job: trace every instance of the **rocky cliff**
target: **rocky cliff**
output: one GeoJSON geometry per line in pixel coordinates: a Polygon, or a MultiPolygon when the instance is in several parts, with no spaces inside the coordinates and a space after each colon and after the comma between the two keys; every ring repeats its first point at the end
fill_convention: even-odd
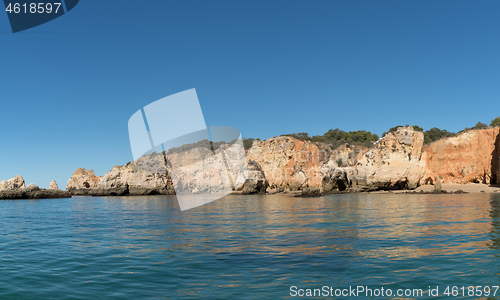
{"type": "Polygon", "coordinates": [[[500,128],[491,128],[480,130],[471,130],[458,135],[459,136],[439,140],[431,144],[424,150],[422,160],[426,166],[426,174],[425,183],[439,182],[446,183],[486,183],[484,184],[496,183],[498,179],[498,143],[500,128]]]}
{"type": "Polygon", "coordinates": [[[320,186],[322,181],[321,170],[322,165],[327,161],[332,152],[331,148],[308,141],[303,141],[285,136],[281,136],[262,141],[255,141],[250,149],[246,153],[247,159],[252,161],[259,165],[263,171],[267,180],[270,189],[283,189],[296,190],[311,186],[320,186]]]}
{"type": "MultiPolygon", "coordinates": [[[[241,191],[248,194],[257,193],[302,190],[309,188],[317,188],[322,192],[388,190],[386,189],[413,189],[423,184],[446,183],[466,183],[471,182],[494,183],[500,181],[500,143],[499,128],[468,131],[455,137],[443,139],[425,146],[423,133],[416,131],[411,127],[400,127],[394,132],[389,133],[369,148],[347,145],[332,149],[328,144],[297,140],[291,137],[281,136],[262,141],[255,141],[246,154],[248,169],[248,178],[241,191]]],[[[149,170],[139,166],[162,165],[146,161],[117,166],[103,176],[96,176],[92,170],[77,169],[68,183],[67,190],[75,194],[90,195],[121,195],[174,194],[172,180],[166,170],[149,170]]],[[[206,180],[210,180],[221,175],[217,172],[207,177],[202,174],[177,174],[176,176],[186,177],[191,182],[196,181],[196,186],[203,187],[206,180]]],[[[171,156],[170,163],[175,165],[187,160],[191,163],[196,163],[190,152],[181,156],[171,156]]],[[[163,159],[161,154],[147,159],[163,159]]],[[[239,187],[242,183],[241,178],[235,180],[239,187]]],[[[191,151],[201,151],[199,148],[191,151]]],[[[189,187],[190,183],[183,186],[189,187]]]]}
{"type": "Polygon", "coordinates": [[[74,171],[73,175],[69,180],[66,190],[75,195],[89,195],[94,196],[117,195],[135,195],[174,194],[173,186],[170,178],[166,172],[149,172],[141,171],[131,162],[123,166],[116,166],[110,171],[103,176],[96,176],[93,170],[88,170],[81,168],[74,171]]]}
{"type": "MultiPolygon", "coordinates": [[[[174,184],[178,192],[197,193],[204,193],[219,192],[227,188],[230,192],[233,185],[237,188],[241,187],[245,181],[241,164],[237,164],[244,156],[243,147],[238,145],[220,146],[215,151],[215,155],[209,147],[197,147],[181,152],[175,152],[166,155],[154,153],[150,155],[142,157],[136,161],[123,166],[116,166],[103,176],[96,176],[92,170],[87,170],[82,168],[75,170],[67,185],[66,189],[76,195],[135,195],[174,194],[174,184]],[[221,163],[223,155],[227,166],[221,163]],[[170,168],[171,172],[167,172],[167,163],[170,168]]],[[[245,189],[247,193],[260,192],[268,186],[263,180],[258,168],[252,168],[252,174],[256,176],[254,181],[248,184],[253,186],[253,190],[245,189]]]]}
{"type": "Polygon", "coordinates": [[[337,190],[362,191],[397,188],[400,189],[412,189],[418,186],[425,171],[425,167],[421,161],[421,153],[423,142],[423,133],[415,131],[410,127],[401,127],[395,132],[388,133],[384,138],[380,140],[370,149],[363,149],[356,151],[352,151],[350,155],[352,158],[348,166],[336,166],[330,162],[337,159],[338,155],[330,157],[329,162],[323,168],[323,178],[322,187],[325,192],[337,190]]]}
{"type": "Polygon", "coordinates": [[[492,155],[493,156],[492,161],[492,181],[494,181],[498,184],[500,184],[500,133],[499,133],[496,138],[495,143],[495,149],[492,155]]]}
{"type": "Polygon", "coordinates": [[[25,187],[25,180],[19,175],[14,176],[16,177],[10,179],[1,181],[0,184],[0,199],[8,199],[12,200],[17,199],[38,199],[61,198],[66,198],[71,197],[71,193],[54,188],[48,189],[43,189],[39,188],[36,184],[32,183],[25,187]]]}

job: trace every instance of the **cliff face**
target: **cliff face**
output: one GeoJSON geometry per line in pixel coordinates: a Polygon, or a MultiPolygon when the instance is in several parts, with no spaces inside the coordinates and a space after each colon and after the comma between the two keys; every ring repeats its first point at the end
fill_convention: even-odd
{"type": "Polygon", "coordinates": [[[369,149],[357,146],[342,146],[333,150],[328,145],[299,140],[289,137],[282,136],[263,141],[256,141],[247,153],[247,158],[253,160],[262,167],[270,188],[297,190],[309,187],[318,187],[324,191],[343,190],[350,190],[354,191],[384,189],[396,186],[402,188],[416,188],[426,169],[420,159],[423,142],[423,133],[414,131],[411,127],[406,128],[402,127],[395,132],[388,134],[373,147],[369,149]]]}
{"type": "Polygon", "coordinates": [[[500,184],[500,133],[499,133],[496,138],[495,143],[495,149],[493,153],[492,164],[492,174],[493,172],[492,180],[495,179],[497,184],[500,184]]]}
{"type": "MultiPolygon", "coordinates": [[[[198,147],[177,153],[173,153],[165,155],[156,153],[142,157],[136,161],[123,166],[116,166],[103,176],[95,176],[94,171],[81,168],[75,171],[69,181],[66,189],[77,195],[133,195],[174,194],[174,182],[176,192],[187,193],[209,193],[222,192],[226,189],[230,191],[233,186],[238,190],[245,182],[246,167],[245,163],[243,147],[237,144],[229,146],[221,146],[214,151],[206,147],[198,147]],[[166,163],[174,171],[167,172],[166,163]]],[[[251,173],[257,177],[253,183],[258,193],[266,186],[265,177],[259,175],[259,168],[253,168],[251,173]]],[[[247,193],[253,193],[247,187],[247,193]]]]}
{"type": "MultiPolygon", "coordinates": [[[[414,131],[411,127],[401,127],[395,132],[389,133],[382,139],[377,142],[372,148],[350,153],[353,158],[352,165],[344,167],[336,167],[333,163],[326,164],[323,168],[323,181],[322,186],[323,190],[327,192],[335,190],[365,191],[382,189],[397,188],[416,188],[425,172],[425,165],[420,161],[423,142],[423,133],[414,131]]],[[[331,157],[330,162],[339,156],[331,157]]]]}
{"type": "Polygon", "coordinates": [[[392,187],[404,188],[408,188],[412,189],[417,187],[425,171],[425,167],[421,162],[421,151],[423,144],[424,136],[422,132],[414,131],[412,127],[399,127],[396,132],[389,133],[372,148],[368,151],[360,158],[356,167],[356,178],[359,178],[357,185],[362,187],[362,189],[384,189],[392,187]]]}
{"type": "Polygon", "coordinates": [[[299,140],[285,136],[281,136],[262,141],[255,141],[250,149],[246,153],[248,160],[251,160],[258,164],[262,169],[268,182],[270,189],[284,189],[297,190],[305,187],[312,186],[316,187],[320,186],[322,181],[321,168],[333,151],[326,147],[322,147],[312,142],[299,140]]]}
{"type": "Polygon", "coordinates": [[[93,171],[82,168],[75,170],[66,187],[66,190],[76,195],[91,195],[95,196],[104,195],[140,195],[163,194],[174,194],[173,187],[170,177],[165,173],[150,173],[138,171],[132,162],[122,166],[116,166],[109,172],[102,176],[96,176],[93,171]]]}
{"type": "Polygon", "coordinates": [[[488,184],[497,182],[499,178],[498,174],[499,170],[498,156],[499,152],[499,139],[500,127],[480,130],[471,130],[454,137],[439,140],[429,145],[423,152],[422,159],[427,168],[424,183],[442,182],[443,183],[471,183],[471,182],[488,184]]]}
{"type": "MultiPolygon", "coordinates": [[[[386,189],[412,189],[424,184],[445,183],[466,183],[471,182],[494,183],[500,181],[500,128],[469,131],[458,136],[437,141],[427,146],[423,146],[424,133],[415,131],[410,127],[400,127],[394,132],[389,133],[370,148],[344,145],[335,149],[326,144],[298,140],[291,137],[281,136],[262,141],[255,141],[253,145],[246,153],[248,169],[248,178],[240,190],[246,194],[317,188],[324,192],[347,191],[364,191],[386,189]]],[[[92,170],[77,169],[68,183],[67,190],[75,194],[90,195],[119,195],[174,194],[172,179],[165,170],[150,169],[150,166],[161,166],[162,155],[156,155],[115,168],[101,177],[96,176],[92,170]]],[[[208,159],[203,162],[199,160],[200,154],[211,155],[211,151],[195,148],[183,154],[174,154],[168,158],[170,166],[186,166],[182,171],[173,175],[180,178],[183,188],[194,192],[196,188],[203,192],[211,191],[214,180],[223,181],[224,174],[216,168],[217,161],[208,159]],[[193,172],[190,168],[196,168],[203,163],[209,172],[193,172]]],[[[243,167],[238,165],[232,165],[232,161],[238,161],[242,154],[241,149],[225,149],[225,156],[228,160],[231,176],[242,172],[232,172],[243,167]]],[[[243,184],[245,178],[231,177],[232,182],[237,189],[243,184]]]]}

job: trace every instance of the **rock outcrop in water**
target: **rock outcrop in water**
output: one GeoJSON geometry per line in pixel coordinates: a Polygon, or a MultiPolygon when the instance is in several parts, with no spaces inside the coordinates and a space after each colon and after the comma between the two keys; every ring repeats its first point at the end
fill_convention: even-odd
{"type": "MultiPolygon", "coordinates": [[[[89,195],[93,196],[112,195],[168,195],[175,194],[173,181],[165,166],[168,160],[168,165],[177,171],[172,173],[178,181],[177,188],[184,192],[195,193],[204,193],[219,192],[227,187],[230,192],[232,186],[239,188],[245,181],[241,174],[243,174],[242,165],[237,162],[244,160],[244,154],[243,147],[236,145],[229,146],[219,145],[214,156],[212,150],[205,145],[178,152],[174,151],[166,155],[154,153],[140,158],[136,161],[123,166],[116,166],[103,176],[96,176],[92,170],[87,170],[82,168],[75,170],[67,185],[66,190],[76,195],[89,195]],[[219,151],[223,151],[227,167],[221,163],[223,154],[219,151]],[[230,180],[227,171],[232,175],[230,180]]],[[[256,176],[247,186],[243,187],[243,193],[261,193],[266,191],[267,182],[264,175],[259,173],[259,166],[251,167],[251,173],[256,176]]]]}
{"type": "Polygon", "coordinates": [[[17,199],[38,199],[61,198],[67,198],[71,197],[71,193],[64,191],[60,190],[44,189],[39,188],[36,184],[32,183],[25,187],[25,182],[23,178],[19,175],[14,177],[14,178],[0,182],[0,199],[8,199],[12,200],[17,199]]]}
{"type": "Polygon", "coordinates": [[[265,173],[261,166],[253,160],[249,159],[248,162],[248,178],[241,190],[243,194],[261,194],[266,193],[267,189],[269,185],[268,181],[265,176],[265,173]]]}
{"type": "Polygon", "coordinates": [[[13,189],[24,188],[25,186],[25,182],[23,178],[19,175],[14,176],[16,177],[6,180],[0,181],[0,191],[5,190],[13,189]]]}
{"type": "Polygon", "coordinates": [[[49,185],[49,189],[51,189],[55,190],[59,189],[59,188],[55,180],[52,180],[49,185]]]}
{"type": "Polygon", "coordinates": [[[42,189],[30,189],[22,188],[20,189],[4,190],[0,191],[0,199],[5,199],[11,200],[20,199],[43,199],[64,198],[69,198],[73,195],[69,192],[60,190],[42,189]]]}
{"type": "MultiPolygon", "coordinates": [[[[345,144],[333,150],[328,144],[300,140],[286,136],[275,137],[264,141],[255,141],[252,146],[246,153],[249,177],[240,191],[246,194],[303,190],[307,195],[310,190],[325,192],[352,192],[395,189],[413,189],[423,184],[448,183],[467,183],[471,182],[496,183],[500,180],[500,141],[499,128],[467,131],[455,137],[443,139],[428,145],[423,145],[424,137],[422,132],[416,131],[411,127],[399,127],[397,131],[389,133],[370,148],[345,144]]],[[[77,169],[70,179],[66,188],[69,192],[79,195],[129,195],[174,194],[172,180],[167,172],[141,169],[141,161],[114,168],[103,176],[96,176],[92,170],[77,169]]],[[[189,152],[172,157],[172,162],[189,160],[193,153],[189,152]]],[[[196,175],[189,180],[201,180],[195,185],[203,187],[206,177],[196,175]]],[[[161,154],[147,159],[164,159],[161,154]]],[[[149,161],[143,161],[142,165],[147,165],[149,161]]]]}
{"type": "Polygon", "coordinates": [[[174,194],[173,186],[170,178],[166,172],[160,173],[150,173],[139,171],[132,162],[122,166],[116,166],[109,172],[102,176],[96,176],[94,171],[82,168],[76,169],[69,181],[66,190],[75,195],[105,196],[108,195],[147,195],[164,194],[162,195],[174,194]]]}

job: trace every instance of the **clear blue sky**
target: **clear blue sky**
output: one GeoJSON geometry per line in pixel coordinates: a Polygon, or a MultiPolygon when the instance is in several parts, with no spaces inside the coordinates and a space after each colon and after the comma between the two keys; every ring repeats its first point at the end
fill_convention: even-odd
{"type": "Polygon", "coordinates": [[[28,183],[34,182],[45,188],[53,178],[63,189],[74,170],[79,167],[91,168],[100,176],[116,165],[124,164],[132,159],[127,130],[128,118],[140,108],[163,97],[195,87],[208,124],[234,126],[245,136],[265,139],[285,133],[304,132],[322,134],[332,127],[348,131],[365,129],[379,134],[396,125],[416,124],[426,129],[437,127],[455,132],[481,121],[487,123],[500,114],[500,1],[244,1],[194,1],[84,0],[65,16],[25,32],[12,34],[6,13],[0,12],[0,78],[1,116],[0,179],[8,179],[20,173],[28,183]]]}

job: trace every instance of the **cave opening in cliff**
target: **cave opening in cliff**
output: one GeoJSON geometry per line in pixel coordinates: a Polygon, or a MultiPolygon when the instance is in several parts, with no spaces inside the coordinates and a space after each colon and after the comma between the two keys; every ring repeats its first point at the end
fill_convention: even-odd
{"type": "Polygon", "coordinates": [[[339,191],[345,191],[347,188],[343,180],[338,180],[337,183],[337,187],[339,191]]]}

